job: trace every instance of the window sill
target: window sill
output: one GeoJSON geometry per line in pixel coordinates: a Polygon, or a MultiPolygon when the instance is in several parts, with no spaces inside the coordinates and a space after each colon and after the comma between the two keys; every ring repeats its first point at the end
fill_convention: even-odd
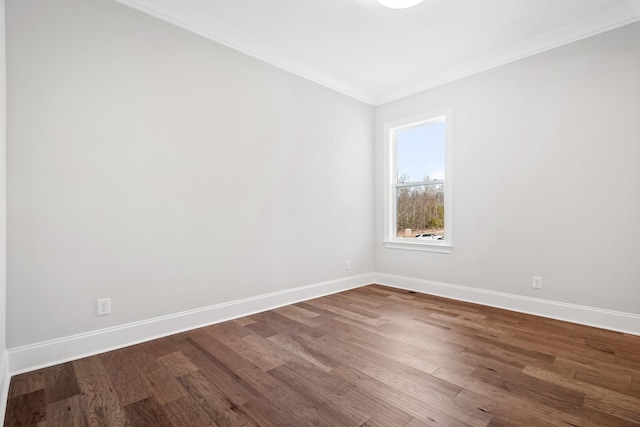
{"type": "Polygon", "coordinates": [[[440,253],[445,253],[449,254],[452,253],[453,246],[440,243],[405,241],[396,240],[392,241],[384,241],[383,243],[385,248],[420,251],[440,253]]]}

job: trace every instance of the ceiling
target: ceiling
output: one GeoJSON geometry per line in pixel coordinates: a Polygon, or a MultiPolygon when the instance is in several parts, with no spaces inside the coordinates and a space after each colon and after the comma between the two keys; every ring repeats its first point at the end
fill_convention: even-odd
{"type": "Polygon", "coordinates": [[[384,8],[374,0],[115,0],[265,61],[372,105],[377,105],[570,42],[640,20],[640,0],[427,0],[413,8],[398,10],[384,8]]]}

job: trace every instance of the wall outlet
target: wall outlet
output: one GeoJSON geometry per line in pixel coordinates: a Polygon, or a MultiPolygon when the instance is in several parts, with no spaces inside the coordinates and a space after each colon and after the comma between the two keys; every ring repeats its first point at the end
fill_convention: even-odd
{"type": "Polygon", "coordinates": [[[542,289],[542,277],[538,276],[533,276],[532,279],[532,288],[537,289],[542,289]]]}
{"type": "Polygon", "coordinates": [[[345,263],[345,269],[347,270],[351,270],[351,261],[349,260],[348,259],[345,263]]]}
{"type": "Polygon", "coordinates": [[[97,314],[98,316],[109,315],[110,313],[110,298],[106,298],[102,299],[98,299],[97,302],[97,314]]]}

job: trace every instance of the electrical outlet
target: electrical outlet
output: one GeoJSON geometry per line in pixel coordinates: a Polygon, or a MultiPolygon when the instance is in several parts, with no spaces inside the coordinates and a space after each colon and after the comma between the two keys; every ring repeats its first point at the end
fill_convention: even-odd
{"type": "Polygon", "coordinates": [[[351,270],[351,261],[349,260],[348,259],[345,263],[345,269],[347,270],[351,270]]]}
{"type": "Polygon", "coordinates": [[[532,279],[532,288],[538,289],[542,289],[542,277],[538,276],[533,276],[532,279]]]}
{"type": "Polygon", "coordinates": [[[98,316],[109,315],[110,313],[110,298],[106,298],[102,299],[98,299],[97,302],[97,314],[98,316]]]}

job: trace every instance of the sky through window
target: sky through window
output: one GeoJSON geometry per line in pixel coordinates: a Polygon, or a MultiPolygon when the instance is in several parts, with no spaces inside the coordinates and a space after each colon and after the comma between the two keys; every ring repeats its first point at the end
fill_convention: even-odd
{"type": "Polygon", "coordinates": [[[445,161],[445,136],[446,122],[441,122],[429,123],[424,125],[400,131],[396,134],[397,152],[397,165],[398,177],[403,176],[409,176],[404,182],[419,182],[424,180],[428,176],[430,180],[437,179],[444,179],[445,161]]]}

